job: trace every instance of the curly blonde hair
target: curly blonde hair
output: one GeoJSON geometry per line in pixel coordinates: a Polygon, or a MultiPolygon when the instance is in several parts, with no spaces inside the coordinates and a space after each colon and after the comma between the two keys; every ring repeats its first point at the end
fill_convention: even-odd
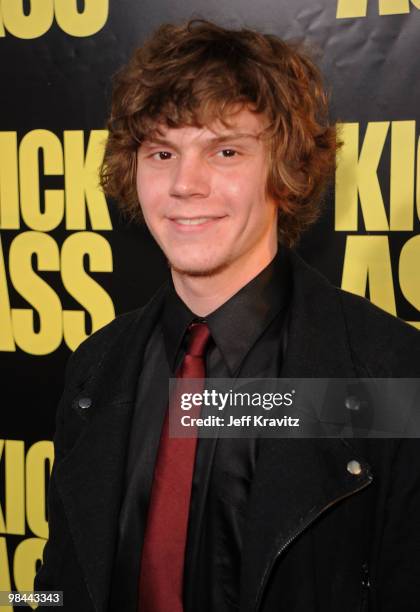
{"type": "Polygon", "coordinates": [[[329,122],[327,98],[320,72],[302,45],[283,41],[275,36],[246,29],[230,30],[204,20],[195,20],[179,25],[162,25],[145,44],[135,51],[130,61],[115,77],[111,113],[108,123],[109,136],[100,175],[101,185],[105,193],[118,201],[121,207],[131,218],[143,219],[136,189],[136,170],[137,150],[142,141],[162,124],[172,128],[184,126],[206,127],[217,118],[226,123],[233,107],[241,105],[265,116],[267,123],[265,131],[269,145],[269,163],[266,193],[278,203],[278,221],[279,241],[289,247],[294,246],[302,234],[320,215],[323,193],[334,172],[337,147],[336,126],[329,122]]]}

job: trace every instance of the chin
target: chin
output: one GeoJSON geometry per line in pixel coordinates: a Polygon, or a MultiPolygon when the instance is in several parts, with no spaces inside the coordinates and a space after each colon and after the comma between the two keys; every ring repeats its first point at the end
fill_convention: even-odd
{"type": "Polygon", "coordinates": [[[168,261],[172,270],[178,274],[193,277],[209,277],[214,276],[225,270],[229,266],[229,262],[225,261],[220,262],[212,261],[179,261],[169,259],[168,261]]]}

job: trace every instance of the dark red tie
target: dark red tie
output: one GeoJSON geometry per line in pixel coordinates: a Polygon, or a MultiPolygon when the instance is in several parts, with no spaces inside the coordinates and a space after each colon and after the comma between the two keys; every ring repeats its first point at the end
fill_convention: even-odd
{"type": "MultiPolygon", "coordinates": [[[[188,438],[169,438],[169,407],[163,425],[155,468],[140,570],[139,597],[139,612],[183,612],[183,573],[192,480],[197,442],[196,434],[188,438]]],[[[177,374],[177,378],[201,379],[195,382],[194,392],[200,392],[204,389],[205,367],[204,353],[210,336],[208,325],[204,323],[193,323],[189,326],[190,336],[186,353],[177,374]]],[[[177,400],[176,388],[170,403],[177,400]]]]}

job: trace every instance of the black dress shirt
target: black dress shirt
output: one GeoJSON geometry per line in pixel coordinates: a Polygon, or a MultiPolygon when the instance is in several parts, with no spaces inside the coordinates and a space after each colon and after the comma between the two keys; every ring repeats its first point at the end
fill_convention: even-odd
{"type": "MultiPolygon", "coordinates": [[[[258,439],[206,439],[198,441],[191,497],[185,565],[184,597],[185,611],[199,610],[194,593],[201,593],[200,601],[208,601],[207,611],[200,606],[200,612],[223,612],[234,609],[237,603],[242,542],[242,530],[248,495],[258,456],[258,439]]],[[[136,612],[138,580],[142,545],[147,519],[147,513],[160,434],[168,402],[168,378],[173,377],[184,356],[188,337],[187,329],[192,321],[201,320],[181,301],[170,281],[160,321],[149,339],[139,380],[137,398],[127,456],[125,497],[121,507],[119,539],[115,562],[110,609],[136,612]]],[[[280,249],[272,262],[252,280],[221,306],[204,318],[212,332],[206,355],[206,377],[211,378],[250,377],[273,378],[279,376],[282,360],[284,331],[289,297],[291,293],[289,263],[284,252],[280,249]]]]}

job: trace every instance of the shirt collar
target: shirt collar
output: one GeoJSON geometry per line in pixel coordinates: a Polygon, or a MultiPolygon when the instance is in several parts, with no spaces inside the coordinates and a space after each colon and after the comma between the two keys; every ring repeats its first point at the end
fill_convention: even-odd
{"type": "Polygon", "coordinates": [[[181,299],[176,292],[173,283],[171,278],[165,301],[163,313],[163,335],[166,352],[170,368],[174,373],[177,357],[179,352],[188,327],[197,317],[187,306],[181,299]]]}
{"type": "MultiPolygon", "coordinates": [[[[290,272],[285,250],[280,247],[275,257],[264,269],[221,306],[205,317],[213,339],[220,351],[232,376],[237,372],[246,355],[277,314],[286,309],[290,293],[290,272]]],[[[163,327],[165,347],[170,367],[174,370],[185,333],[190,323],[195,320],[201,320],[186,305],[177,294],[171,281],[165,302],[163,314],[163,327]]]]}

